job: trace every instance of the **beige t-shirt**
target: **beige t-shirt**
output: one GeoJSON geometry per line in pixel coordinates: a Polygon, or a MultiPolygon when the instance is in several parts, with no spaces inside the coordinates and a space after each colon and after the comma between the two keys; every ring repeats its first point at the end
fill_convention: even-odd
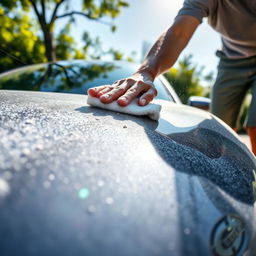
{"type": "Polygon", "coordinates": [[[256,56],[256,0],[185,0],[183,7],[179,12],[178,15],[190,15],[196,18],[201,22],[204,17],[208,17],[208,23],[217,31],[221,34],[222,42],[223,45],[222,50],[227,57],[232,58],[241,58],[253,56],[256,56]]]}

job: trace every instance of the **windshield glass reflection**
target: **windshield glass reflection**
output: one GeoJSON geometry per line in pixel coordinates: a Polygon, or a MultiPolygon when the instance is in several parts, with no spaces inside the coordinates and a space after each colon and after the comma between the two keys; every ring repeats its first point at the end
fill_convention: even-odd
{"type": "MultiPolygon", "coordinates": [[[[11,71],[0,75],[0,89],[15,90],[28,90],[33,91],[56,92],[67,93],[86,94],[89,88],[101,85],[111,84],[118,80],[129,76],[136,71],[137,65],[133,63],[117,61],[112,62],[92,61],[74,60],[76,61],[65,61],[47,64],[43,64],[33,65],[11,71]]],[[[162,83],[159,79],[156,79],[155,84],[158,91],[157,99],[172,100],[168,95],[162,83]]]]}

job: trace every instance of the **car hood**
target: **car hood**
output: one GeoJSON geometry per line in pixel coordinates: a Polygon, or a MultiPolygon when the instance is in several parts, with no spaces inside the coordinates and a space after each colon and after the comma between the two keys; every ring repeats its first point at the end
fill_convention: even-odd
{"type": "Polygon", "coordinates": [[[255,158],[231,130],[215,117],[206,112],[165,101],[156,101],[162,106],[160,122],[152,121],[145,117],[137,117],[90,107],[86,103],[86,96],[66,94],[31,92],[0,91],[0,134],[1,138],[0,157],[0,235],[3,239],[3,250],[14,256],[17,250],[22,254],[51,255],[49,254],[76,255],[83,253],[87,255],[206,255],[218,242],[218,224],[222,218],[228,218],[231,214],[240,218],[243,230],[236,236],[240,243],[237,249],[242,253],[249,247],[251,253],[255,250],[250,243],[255,237],[254,205],[255,199],[255,158]]]}

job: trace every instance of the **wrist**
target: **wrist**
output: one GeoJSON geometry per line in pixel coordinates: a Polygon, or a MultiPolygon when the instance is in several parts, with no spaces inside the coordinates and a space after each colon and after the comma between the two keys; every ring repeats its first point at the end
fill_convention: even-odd
{"type": "Polygon", "coordinates": [[[153,82],[156,76],[154,72],[148,68],[144,68],[142,67],[138,69],[133,75],[134,77],[139,78],[143,80],[144,80],[148,81],[153,82]]]}

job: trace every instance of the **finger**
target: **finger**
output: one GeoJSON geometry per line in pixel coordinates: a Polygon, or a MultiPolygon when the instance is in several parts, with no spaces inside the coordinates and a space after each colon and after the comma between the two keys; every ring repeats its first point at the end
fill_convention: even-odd
{"type": "Polygon", "coordinates": [[[101,85],[103,86],[92,87],[94,88],[89,88],[87,91],[88,94],[93,97],[97,97],[97,93],[101,90],[102,90],[108,86],[106,85],[101,85]]]}
{"type": "Polygon", "coordinates": [[[119,80],[115,81],[112,85],[107,85],[98,87],[98,90],[96,86],[96,93],[95,97],[99,98],[100,97],[104,94],[110,91],[118,85],[124,81],[125,80],[119,80]]]}
{"type": "Polygon", "coordinates": [[[118,98],[117,103],[121,106],[126,106],[131,103],[131,101],[135,98],[144,90],[145,90],[145,85],[139,82],[138,82],[134,84],[125,94],[118,98]]]}
{"type": "Polygon", "coordinates": [[[103,95],[98,99],[100,99],[102,103],[106,103],[107,104],[112,102],[118,98],[125,93],[125,89],[120,87],[117,87],[115,88],[108,93],[103,95]]]}
{"type": "Polygon", "coordinates": [[[107,103],[107,104],[112,102],[117,99],[125,93],[135,82],[136,81],[132,80],[128,79],[128,80],[120,82],[120,84],[118,85],[113,89],[109,92],[105,94],[103,94],[100,98],[101,102],[103,103],[107,103]]]}
{"type": "Polygon", "coordinates": [[[110,87],[103,88],[102,90],[98,91],[97,95],[95,96],[98,98],[99,98],[103,95],[111,91],[112,89],[113,91],[113,87],[109,86],[110,87]]]}
{"type": "Polygon", "coordinates": [[[146,93],[145,93],[141,96],[138,102],[138,105],[143,106],[147,105],[149,102],[153,100],[153,99],[157,94],[157,90],[154,88],[149,89],[146,93]]]}

